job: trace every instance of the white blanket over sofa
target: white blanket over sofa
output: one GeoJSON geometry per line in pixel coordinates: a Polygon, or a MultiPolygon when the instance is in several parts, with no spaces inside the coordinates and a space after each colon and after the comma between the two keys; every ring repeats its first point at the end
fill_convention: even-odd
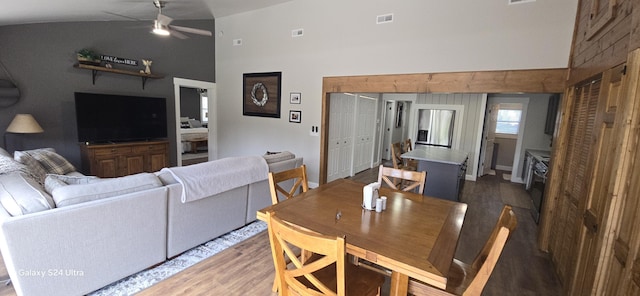
{"type": "Polygon", "coordinates": [[[245,157],[232,157],[181,167],[164,168],[160,171],[170,172],[178,182],[182,184],[182,195],[181,199],[183,203],[196,200],[217,194],[235,188],[267,179],[269,168],[265,159],[261,156],[249,156],[245,157]]]}

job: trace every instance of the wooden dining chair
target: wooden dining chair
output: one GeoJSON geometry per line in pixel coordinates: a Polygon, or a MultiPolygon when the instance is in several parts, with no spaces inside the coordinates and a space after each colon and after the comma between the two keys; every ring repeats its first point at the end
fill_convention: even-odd
{"type": "Polygon", "coordinates": [[[346,263],[346,246],[344,237],[334,237],[318,234],[284,221],[276,217],[274,213],[268,211],[267,216],[268,231],[274,263],[280,284],[279,290],[281,295],[380,295],[380,290],[384,280],[383,276],[375,272],[346,263]],[[295,256],[294,247],[312,251],[314,255],[309,260],[302,262],[295,256]],[[292,264],[286,264],[285,256],[290,258],[292,264]]]}
{"type": "MultiPolygon", "coordinates": [[[[306,172],[306,165],[302,165],[296,168],[279,172],[269,172],[268,176],[272,201],[272,204],[277,204],[280,200],[280,195],[284,196],[284,199],[289,199],[302,192],[306,192],[309,190],[306,172]],[[291,189],[284,189],[289,188],[291,189]]],[[[297,250],[296,255],[294,255],[304,261],[311,254],[302,250],[297,250]]],[[[276,275],[272,288],[272,292],[277,292],[278,284],[278,279],[276,275]]],[[[288,258],[287,264],[290,262],[288,258]]]]}
{"type": "MultiPolygon", "coordinates": [[[[412,143],[410,138],[407,138],[403,143],[402,147],[403,151],[403,153],[406,153],[412,151],[412,143]]],[[[406,166],[415,168],[417,169],[418,164],[418,160],[414,159],[403,159],[406,166]]]]}
{"type": "Polygon", "coordinates": [[[415,171],[417,167],[413,166],[406,165],[402,157],[401,156],[403,153],[402,146],[400,142],[395,142],[397,143],[392,143],[391,148],[391,155],[393,166],[394,168],[399,169],[407,170],[411,170],[415,171]]]}
{"type": "Polygon", "coordinates": [[[414,279],[410,279],[408,288],[409,294],[416,295],[457,295],[472,296],[481,294],[497,262],[506,243],[515,229],[517,224],[517,219],[510,205],[505,205],[495,226],[489,238],[471,265],[469,265],[454,258],[447,277],[447,287],[444,291],[414,279]]]}
{"type": "Polygon", "coordinates": [[[272,201],[272,204],[277,204],[280,200],[279,193],[283,195],[286,200],[301,192],[307,192],[309,189],[306,171],[306,165],[302,165],[296,168],[279,172],[269,172],[268,176],[272,201]],[[284,189],[289,187],[290,184],[293,184],[290,189],[284,189]],[[286,182],[290,180],[292,182],[286,182]],[[287,186],[284,188],[281,186],[287,186]]]}
{"type": "Polygon", "coordinates": [[[389,167],[384,167],[382,164],[379,168],[378,183],[382,183],[383,182],[393,189],[407,191],[412,191],[416,192],[417,187],[417,193],[422,194],[424,193],[425,184],[427,176],[427,172],[423,171],[419,172],[393,168],[389,167]],[[400,179],[400,182],[396,181],[400,179]]]}

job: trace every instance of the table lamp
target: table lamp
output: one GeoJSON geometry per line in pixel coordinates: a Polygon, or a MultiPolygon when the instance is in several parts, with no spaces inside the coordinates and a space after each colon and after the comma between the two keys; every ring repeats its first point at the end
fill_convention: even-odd
{"type": "Polygon", "coordinates": [[[42,128],[31,114],[17,114],[11,122],[7,128],[5,133],[4,144],[5,148],[7,148],[6,137],[6,133],[25,134],[37,133],[41,133],[44,131],[42,128]]]}

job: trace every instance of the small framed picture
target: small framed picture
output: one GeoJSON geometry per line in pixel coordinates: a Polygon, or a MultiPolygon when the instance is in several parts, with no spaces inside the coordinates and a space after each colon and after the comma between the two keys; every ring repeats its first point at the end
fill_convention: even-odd
{"type": "Polygon", "coordinates": [[[289,115],[289,122],[300,123],[301,123],[301,111],[295,110],[290,110],[289,115]]]}
{"type": "Polygon", "coordinates": [[[300,104],[301,102],[301,93],[296,92],[292,92],[291,94],[290,92],[290,103],[293,104],[300,104]]]}

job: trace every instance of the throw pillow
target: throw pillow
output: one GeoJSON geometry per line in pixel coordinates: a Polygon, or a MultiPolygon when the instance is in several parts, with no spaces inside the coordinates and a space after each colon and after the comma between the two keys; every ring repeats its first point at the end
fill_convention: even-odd
{"type": "Polygon", "coordinates": [[[63,157],[55,152],[52,148],[42,148],[44,149],[39,149],[24,151],[16,151],[14,157],[20,162],[25,164],[34,171],[35,174],[39,179],[42,184],[47,174],[66,174],[76,170],[74,166],[63,157]]]}
{"type": "Polygon", "coordinates": [[[35,158],[31,157],[29,154],[22,151],[14,151],[14,159],[19,162],[23,164],[27,167],[31,174],[35,176],[37,181],[42,184],[46,175],[46,171],[35,158]]]}
{"type": "Polygon", "coordinates": [[[151,173],[140,173],[138,174],[115,178],[104,178],[98,182],[87,184],[73,185],[58,187],[52,191],[53,198],[57,207],[67,206],[125,194],[163,186],[161,182],[155,174],[151,173]]]}
{"type": "Polygon", "coordinates": [[[53,200],[42,188],[36,181],[24,174],[20,173],[12,173],[10,174],[0,175],[0,203],[10,215],[17,216],[46,210],[54,208],[53,200]]]}
{"type": "Polygon", "coordinates": [[[295,158],[294,154],[288,151],[284,151],[279,153],[266,155],[263,156],[267,163],[268,164],[279,162],[295,158]]]}

